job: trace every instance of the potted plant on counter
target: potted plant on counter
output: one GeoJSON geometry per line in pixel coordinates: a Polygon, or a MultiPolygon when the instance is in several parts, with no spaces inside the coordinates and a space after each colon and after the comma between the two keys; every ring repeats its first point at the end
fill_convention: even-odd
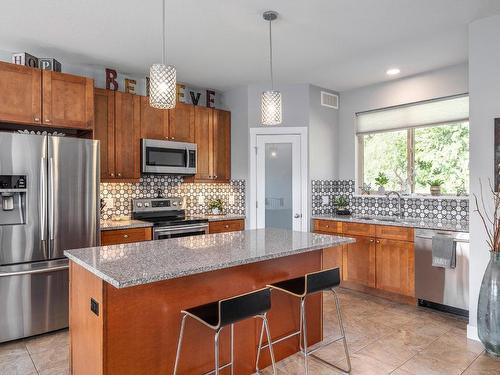
{"type": "Polygon", "coordinates": [[[386,174],[382,172],[379,172],[378,176],[375,179],[375,183],[378,187],[378,193],[381,194],[385,194],[385,186],[388,184],[389,180],[386,174]]]}
{"type": "Polygon", "coordinates": [[[441,179],[433,179],[435,180],[431,180],[428,182],[430,186],[430,192],[432,196],[437,196],[441,195],[441,187],[444,183],[445,182],[441,179]]]}
{"type": "Polygon", "coordinates": [[[480,199],[474,194],[476,210],[479,215],[484,226],[487,237],[486,242],[490,252],[490,259],[482,280],[479,296],[477,318],[478,336],[485,347],[488,354],[496,357],[500,357],[500,314],[500,192],[495,192],[490,182],[490,190],[493,196],[493,207],[487,208],[484,199],[482,186],[480,181],[481,192],[480,199]]]}
{"type": "Polygon", "coordinates": [[[336,208],[336,214],[339,215],[350,215],[351,213],[348,207],[349,202],[345,196],[339,196],[335,199],[334,204],[336,208]]]}
{"type": "Polygon", "coordinates": [[[223,204],[224,206],[222,199],[218,198],[214,199],[209,200],[208,205],[209,210],[212,215],[221,215],[223,211],[223,204]]]}

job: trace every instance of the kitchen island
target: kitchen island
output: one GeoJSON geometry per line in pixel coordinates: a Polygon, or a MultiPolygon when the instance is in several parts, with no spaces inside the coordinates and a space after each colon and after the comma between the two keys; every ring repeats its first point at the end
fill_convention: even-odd
{"type": "MultiPolygon", "coordinates": [[[[64,252],[70,260],[70,310],[71,374],[172,374],[180,323],[180,310],[258,289],[272,283],[322,269],[323,249],[342,245],[354,241],[349,238],[276,229],[261,229],[137,243],[72,250],[64,252]]],[[[189,321],[186,328],[180,367],[180,374],[199,374],[213,370],[213,332],[196,322],[189,321]]],[[[235,374],[252,374],[254,369],[260,320],[249,320],[237,324],[235,328],[235,374]]],[[[272,301],[273,305],[269,315],[271,333],[274,338],[281,337],[296,330],[299,324],[299,308],[297,299],[274,293],[272,301]]],[[[319,293],[308,300],[308,337],[312,344],[322,339],[322,297],[319,293]]],[[[274,349],[277,361],[299,351],[298,338],[278,344],[274,349]]],[[[228,330],[221,337],[221,363],[225,363],[229,357],[228,330]]],[[[266,353],[261,362],[261,368],[270,363],[266,353]]]]}

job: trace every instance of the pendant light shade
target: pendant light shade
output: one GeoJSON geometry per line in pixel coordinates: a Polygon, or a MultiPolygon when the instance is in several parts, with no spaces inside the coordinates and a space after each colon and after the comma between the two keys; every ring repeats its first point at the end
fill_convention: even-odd
{"type": "Polygon", "coordinates": [[[163,0],[162,25],[163,36],[162,43],[162,64],[153,64],[150,69],[150,106],[159,109],[170,109],[175,108],[176,102],[176,70],[174,66],[166,64],[166,30],[165,15],[166,11],[165,0],[163,0]]]}
{"type": "Polygon", "coordinates": [[[262,124],[267,126],[278,125],[282,123],[282,99],[280,91],[266,91],[262,93],[262,100],[261,104],[262,114],[262,124]]]}
{"type": "Polygon", "coordinates": [[[282,123],[282,94],[278,91],[274,90],[273,65],[272,33],[272,22],[278,18],[278,13],[273,11],[266,11],[263,15],[264,19],[269,22],[269,29],[270,67],[271,89],[262,93],[261,103],[262,125],[268,126],[279,125],[282,123]]]}
{"type": "Polygon", "coordinates": [[[150,69],[150,106],[159,109],[170,109],[175,108],[176,100],[176,70],[174,66],[161,64],[153,64],[150,69]]]}

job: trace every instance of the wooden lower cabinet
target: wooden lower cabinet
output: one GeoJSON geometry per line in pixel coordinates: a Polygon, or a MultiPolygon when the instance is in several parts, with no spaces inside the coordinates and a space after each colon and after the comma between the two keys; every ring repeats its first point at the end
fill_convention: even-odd
{"type": "Polygon", "coordinates": [[[335,247],[327,248],[323,249],[323,254],[322,267],[323,269],[338,268],[340,269],[340,275],[342,280],[343,276],[343,266],[342,264],[343,260],[343,256],[344,246],[339,246],[335,247]]]}
{"type": "Polygon", "coordinates": [[[129,243],[147,241],[152,240],[152,228],[147,227],[145,228],[117,229],[101,231],[101,245],[103,246],[129,243]]]}
{"type": "Polygon", "coordinates": [[[360,236],[348,236],[355,238],[356,242],[344,246],[343,259],[343,266],[344,270],[343,275],[343,280],[360,284],[365,286],[372,287],[376,287],[376,280],[375,275],[376,267],[375,258],[376,254],[375,247],[375,239],[373,238],[360,236]]]}
{"type": "Polygon", "coordinates": [[[376,241],[376,288],[399,294],[410,296],[414,296],[414,244],[411,242],[385,239],[380,239],[376,241]]]}
{"type": "Polygon", "coordinates": [[[414,287],[415,272],[414,267],[414,246],[413,239],[414,229],[386,225],[362,224],[317,219],[312,221],[315,233],[339,235],[354,238],[357,242],[339,247],[323,249],[323,269],[337,267],[341,268],[341,274],[344,286],[367,291],[379,291],[385,296],[400,296],[406,301],[414,298],[415,294],[414,287]]]}
{"type": "Polygon", "coordinates": [[[245,229],[244,219],[236,219],[238,220],[233,220],[215,221],[209,222],[209,233],[221,233],[226,232],[241,231],[245,229]]]}

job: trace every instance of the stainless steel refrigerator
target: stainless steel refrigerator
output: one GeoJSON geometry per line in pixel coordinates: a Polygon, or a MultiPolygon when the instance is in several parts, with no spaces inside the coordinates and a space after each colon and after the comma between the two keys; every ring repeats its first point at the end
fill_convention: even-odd
{"type": "Polygon", "coordinates": [[[66,249],[94,246],[98,244],[99,166],[99,141],[67,137],[20,134],[0,132],[0,342],[21,338],[63,328],[68,326],[68,262],[62,253],[66,249]]]}

